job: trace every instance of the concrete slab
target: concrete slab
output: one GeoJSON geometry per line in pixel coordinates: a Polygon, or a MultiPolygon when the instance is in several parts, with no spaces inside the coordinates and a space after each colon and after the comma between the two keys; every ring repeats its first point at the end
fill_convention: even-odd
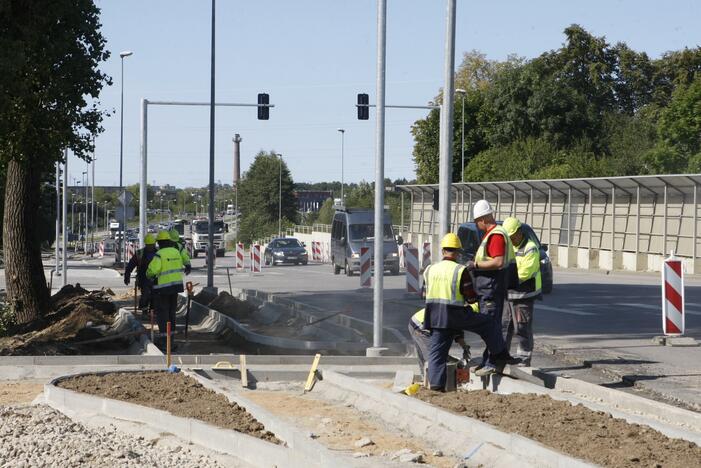
{"type": "Polygon", "coordinates": [[[694,338],[681,336],[679,337],[667,337],[666,342],[666,346],[677,347],[695,347],[700,345],[694,338]]]}

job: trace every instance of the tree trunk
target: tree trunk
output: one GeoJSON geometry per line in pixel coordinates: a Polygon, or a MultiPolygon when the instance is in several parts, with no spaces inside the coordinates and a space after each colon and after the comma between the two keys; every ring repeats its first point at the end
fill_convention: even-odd
{"type": "Polygon", "coordinates": [[[40,194],[41,172],[25,163],[10,160],[7,165],[4,214],[3,221],[3,244],[8,302],[15,312],[17,324],[24,324],[41,317],[49,308],[49,294],[42,264],[39,232],[37,228],[40,194]]]}

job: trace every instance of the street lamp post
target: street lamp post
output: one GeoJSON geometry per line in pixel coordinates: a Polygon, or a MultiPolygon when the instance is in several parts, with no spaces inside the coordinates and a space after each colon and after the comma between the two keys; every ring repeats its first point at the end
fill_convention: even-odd
{"type": "MultiPolygon", "coordinates": [[[[120,166],[119,177],[120,193],[124,194],[123,177],[123,115],[124,93],[124,58],[131,56],[134,52],[130,51],[124,51],[119,54],[121,61],[121,81],[120,85],[121,89],[120,118],[120,166]]],[[[126,230],[126,217],[127,205],[125,202],[122,207],[122,237],[120,241],[120,260],[123,266],[125,262],[124,254],[126,246],[126,238],[125,234],[126,230]]],[[[126,203],[126,196],[124,200],[126,203]]]]}
{"type": "Polygon", "coordinates": [[[281,232],[281,218],[282,190],[281,192],[282,184],[282,154],[275,154],[279,159],[279,208],[278,231],[278,237],[282,237],[281,232]]]}
{"type": "MultiPolygon", "coordinates": [[[[87,170],[82,173],[85,178],[84,182],[85,192],[85,219],[84,242],[84,253],[87,254],[88,236],[88,213],[89,185],[88,174],[87,170]]],[[[87,162],[86,165],[87,167],[87,162]]]]}
{"type": "Polygon", "coordinates": [[[344,141],[345,129],[339,128],[336,130],[341,133],[341,203],[344,204],[344,148],[344,141]]]}
{"type": "Polygon", "coordinates": [[[466,91],[463,89],[457,88],[459,89],[455,89],[455,93],[461,94],[462,98],[462,107],[461,130],[461,182],[465,182],[464,178],[465,164],[465,107],[466,91]]]}

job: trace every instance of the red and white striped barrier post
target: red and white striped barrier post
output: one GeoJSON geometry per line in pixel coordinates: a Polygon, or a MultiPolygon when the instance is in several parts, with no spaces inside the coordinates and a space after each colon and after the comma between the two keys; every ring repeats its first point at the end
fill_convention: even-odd
{"type": "Polygon", "coordinates": [[[312,241],[312,260],[315,261],[321,261],[321,259],[320,242],[316,241],[312,241]]]}
{"type": "Polygon", "coordinates": [[[422,271],[426,269],[431,263],[431,244],[428,242],[424,242],[423,245],[421,268],[422,271]]]}
{"type": "Polygon", "coordinates": [[[673,251],[668,259],[664,259],[664,266],[662,270],[662,317],[663,333],[666,335],[683,335],[685,327],[685,315],[684,310],[685,306],[683,265],[681,259],[675,258],[673,251]]]}
{"type": "Polygon", "coordinates": [[[370,249],[367,247],[361,247],[360,262],[360,286],[363,288],[370,288],[372,284],[372,267],[370,249]]]}
{"type": "Polygon", "coordinates": [[[104,257],[105,248],[104,247],[104,241],[102,241],[99,243],[98,252],[99,257],[104,257]]]}
{"type": "Polygon", "coordinates": [[[258,243],[251,246],[251,273],[261,272],[261,247],[258,243]]]}
{"type": "Polygon", "coordinates": [[[243,243],[238,242],[236,246],[236,270],[239,271],[243,271],[244,269],[244,247],[243,243]]]}
{"type": "Polygon", "coordinates": [[[405,258],[406,276],[406,284],[407,292],[412,293],[420,294],[421,288],[420,289],[419,270],[418,249],[413,247],[405,247],[404,258],[405,258]]]}

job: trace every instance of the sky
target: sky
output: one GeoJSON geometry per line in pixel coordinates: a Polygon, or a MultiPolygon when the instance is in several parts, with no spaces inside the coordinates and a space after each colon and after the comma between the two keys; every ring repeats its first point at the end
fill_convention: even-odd
{"type": "MultiPolygon", "coordinates": [[[[345,182],[374,181],[375,113],[371,109],[369,121],[356,120],[356,93],[367,92],[375,103],[376,37],[376,0],[218,0],[216,15],[216,102],[256,103],[257,92],[269,93],[272,107],[269,121],[257,121],[255,108],[217,107],[215,130],[215,181],[232,183],[232,136],[241,134],[241,164],[244,172],[260,150],[281,152],[295,182],[331,181],[341,179],[341,136],[337,129],[345,128],[345,182]]],[[[210,0],[100,0],[102,31],[113,56],[100,67],[115,80],[113,86],[105,88],[100,97],[100,107],[113,113],[104,122],[104,132],[96,138],[96,185],[118,185],[119,178],[120,51],[129,50],[135,53],[124,61],[124,184],[138,183],[140,163],[140,100],[210,101],[210,0]]],[[[457,0],[456,68],[464,52],[477,49],[492,59],[503,60],[510,54],[531,58],[562,45],[564,28],[575,22],[612,43],[620,41],[655,58],[666,51],[697,46],[701,3],[693,0],[664,2],[643,0],[602,1],[522,0],[471,1],[457,0]]],[[[446,0],[387,0],[386,104],[424,105],[434,98],[443,84],[446,0]]],[[[148,107],[148,181],[157,185],[202,186],[208,183],[209,107],[148,107]]],[[[427,114],[422,110],[386,109],[385,177],[413,179],[411,124],[427,114]]],[[[80,179],[87,163],[69,158],[69,180],[80,179]]]]}

